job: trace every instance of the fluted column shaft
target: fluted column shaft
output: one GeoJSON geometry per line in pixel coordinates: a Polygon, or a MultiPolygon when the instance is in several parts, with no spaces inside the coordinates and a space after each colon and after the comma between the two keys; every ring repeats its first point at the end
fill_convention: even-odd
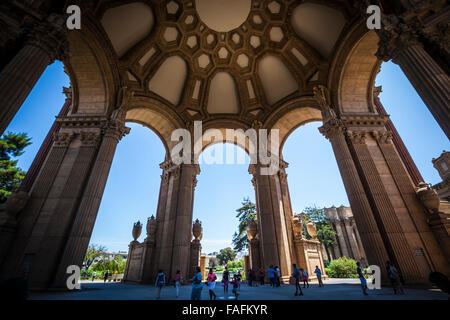
{"type": "MultiPolygon", "coordinates": [[[[388,259],[388,255],[382,238],[379,231],[371,208],[354,162],[344,135],[344,127],[338,120],[330,120],[320,128],[321,133],[325,135],[329,140],[332,146],[339,169],[356,222],[367,253],[368,263],[383,266],[388,259]]],[[[382,272],[386,277],[383,267],[382,272]]]]}
{"type": "Polygon", "coordinates": [[[190,260],[189,256],[191,239],[191,234],[193,210],[193,204],[195,187],[197,182],[196,176],[199,172],[198,165],[192,164],[183,164],[181,169],[180,182],[180,186],[177,205],[174,238],[173,245],[171,275],[175,274],[177,270],[181,270],[182,274],[186,275],[189,271],[189,264],[190,260]]]}
{"type": "Polygon", "coordinates": [[[372,208],[374,216],[383,239],[391,261],[399,267],[404,279],[408,281],[414,282],[423,280],[422,276],[407,240],[393,205],[374,161],[373,156],[370,152],[366,143],[365,133],[362,131],[349,132],[349,137],[350,143],[355,155],[355,159],[360,169],[360,176],[367,190],[367,195],[372,204],[372,208]]]}
{"type": "Polygon", "coordinates": [[[76,265],[81,266],[85,254],[87,249],[103,194],[111,166],[116,149],[118,143],[124,134],[128,133],[129,129],[125,127],[121,121],[117,120],[109,120],[104,129],[105,132],[82,197],[73,222],[56,274],[52,287],[65,287],[66,269],[69,265],[76,265]]]}
{"type": "Polygon", "coordinates": [[[3,69],[0,73],[0,135],[3,133],[33,88],[35,84],[48,65],[52,63],[57,58],[61,59],[66,49],[65,30],[56,23],[47,21],[38,25],[34,25],[23,48],[17,54],[3,69]]]}
{"type": "Polygon", "coordinates": [[[31,264],[32,256],[24,257],[24,252],[28,242],[36,221],[52,187],[70,144],[74,136],[68,133],[55,133],[53,145],[30,193],[30,197],[25,207],[17,218],[17,229],[12,246],[8,250],[8,255],[3,264],[2,272],[0,273],[2,278],[6,278],[11,277],[20,273],[24,270],[28,271],[31,264]]]}

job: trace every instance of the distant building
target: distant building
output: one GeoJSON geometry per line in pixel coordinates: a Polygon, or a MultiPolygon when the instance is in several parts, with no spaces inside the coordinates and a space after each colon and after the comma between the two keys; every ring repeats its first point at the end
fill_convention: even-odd
{"type": "Polygon", "coordinates": [[[330,261],[344,256],[366,264],[366,256],[364,250],[354,218],[351,208],[343,206],[337,207],[333,206],[330,208],[324,208],[324,212],[330,225],[336,233],[336,244],[334,247],[330,248],[323,246],[323,255],[330,261]]]}

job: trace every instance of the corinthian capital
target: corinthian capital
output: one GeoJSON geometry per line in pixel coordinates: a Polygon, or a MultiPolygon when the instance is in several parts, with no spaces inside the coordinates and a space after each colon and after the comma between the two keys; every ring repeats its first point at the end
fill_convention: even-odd
{"type": "Polygon", "coordinates": [[[379,144],[391,144],[392,142],[392,132],[390,131],[374,131],[370,134],[376,139],[379,144]]]}
{"type": "Polygon", "coordinates": [[[387,61],[392,59],[395,63],[399,54],[404,50],[412,46],[422,45],[419,39],[419,34],[421,29],[419,25],[415,24],[409,24],[399,21],[399,19],[394,16],[384,16],[383,28],[376,32],[380,38],[378,52],[377,50],[376,55],[380,60],[387,61]]]}
{"type": "Polygon", "coordinates": [[[365,144],[366,142],[366,132],[364,131],[352,131],[348,130],[347,133],[350,140],[353,144],[365,144]]]}
{"type": "Polygon", "coordinates": [[[68,147],[72,141],[74,137],[74,135],[73,133],[61,132],[55,132],[53,136],[54,144],[55,147],[68,147]]]}
{"type": "Polygon", "coordinates": [[[105,137],[112,137],[120,141],[122,137],[129,133],[130,132],[130,128],[126,127],[123,121],[118,119],[109,119],[105,124],[103,128],[104,133],[105,137]]]}
{"type": "Polygon", "coordinates": [[[330,96],[329,91],[325,86],[320,85],[316,87],[314,87],[314,98],[317,102],[319,105],[321,109],[323,121],[325,123],[329,121],[337,118],[335,111],[332,109],[330,100],[330,96]]]}
{"type": "Polygon", "coordinates": [[[67,33],[67,29],[65,26],[65,17],[62,15],[53,14],[49,16],[47,20],[42,22],[28,19],[25,23],[25,30],[27,31],[26,42],[28,44],[39,48],[46,52],[52,62],[54,59],[64,60],[67,56],[68,48],[67,33]]]}
{"type": "Polygon", "coordinates": [[[330,120],[326,122],[323,126],[319,128],[319,132],[323,135],[329,140],[330,140],[335,136],[341,134],[345,131],[345,127],[341,120],[339,119],[330,119],[330,120]]]}

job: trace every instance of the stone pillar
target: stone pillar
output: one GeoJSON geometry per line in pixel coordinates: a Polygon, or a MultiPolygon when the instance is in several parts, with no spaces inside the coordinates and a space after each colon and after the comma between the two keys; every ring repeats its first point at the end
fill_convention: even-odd
{"type": "Polygon", "coordinates": [[[62,288],[65,287],[66,271],[67,266],[72,265],[81,265],[87,249],[98,211],[110,169],[117,145],[121,138],[130,131],[125,127],[123,121],[117,119],[113,119],[107,121],[103,129],[104,133],[100,146],[88,180],[83,192],[77,211],[71,226],[59,265],[56,271],[56,275],[52,287],[62,288]]]}
{"type": "Polygon", "coordinates": [[[199,168],[198,165],[184,164],[182,166],[180,177],[180,185],[177,204],[176,215],[174,239],[172,257],[172,276],[179,268],[182,272],[182,274],[187,274],[189,270],[189,258],[191,234],[191,226],[193,215],[193,205],[195,188],[197,181],[196,176],[199,172],[199,168]]]}
{"type": "MultiPolygon", "coordinates": [[[[363,242],[368,254],[369,263],[381,266],[383,266],[388,259],[388,255],[375,219],[368,199],[355,164],[344,134],[345,128],[341,120],[337,118],[329,103],[329,99],[328,90],[324,87],[320,86],[315,88],[315,97],[322,109],[324,124],[319,130],[331,143],[352,210],[363,242]]],[[[385,272],[382,267],[382,274],[386,277],[385,272]]]]}
{"type": "Polygon", "coordinates": [[[163,171],[160,195],[158,206],[158,219],[160,223],[158,230],[156,244],[156,260],[159,269],[163,269],[169,277],[173,275],[177,269],[181,270],[183,275],[188,275],[190,262],[189,256],[190,252],[191,230],[193,203],[194,191],[196,183],[196,176],[199,172],[199,165],[188,165],[184,164],[178,165],[173,164],[169,159],[161,164],[163,171]]]}
{"type": "Polygon", "coordinates": [[[393,62],[399,65],[429,109],[449,139],[450,137],[450,113],[449,109],[450,101],[450,78],[446,73],[433,59],[425,50],[419,39],[418,30],[415,30],[413,26],[398,22],[386,26],[378,32],[380,38],[379,49],[376,54],[381,60],[388,61],[392,59],[393,62]]]}
{"type": "Polygon", "coordinates": [[[50,64],[56,59],[63,59],[67,47],[65,21],[64,16],[51,15],[45,22],[32,25],[29,27],[30,31],[23,47],[17,54],[3,69],[0,73],[0,105],[2,106],[0,112],[0,135],[3,133],[33,88],[35,84],[45,69],[50,64]]]}
{"type": "Polygon", "coordinates": [[[282,187],[283,182],[280,182],[280,173],[272,175],[260,175],[261,165],[250,165],[249,172],[253,174],[255,179],[255,186],[257,197],[257,212],[260,231],[260,237],[262,252],[262,263],[265,268],[271,264],[279,266],[283,282],[288,281],[291,273],[292,262],[291,249],[292,242],[289,238],[291,234],[287,229],[290,224],[286,221],[290,213],[290,204],[285,204],[289,200],[286,185],[282,187]],[[283,192],[283,188],[285,193],[283,198],[283,192]]]}
{"type": "Polygon", "coordinates": [[[48,197],[48,195],[53,186],[55,180],[71,143],[74,138],[74,134],[67,132],[58,132],[54,134],[52,147],[49,153],[32,189],[29,194],[29,199],[23,209],[15,215],[15,226],[14,237],[11,248],[1,247],[7,252],[3,255],[8,257],[4,259],[0,275],[1,279],[17,276],[24,272],[28,273],[31,266],[33,255],[24,256],[25,249],[28,243],[36,221],[39,217],[40,211],[48,197]]]}

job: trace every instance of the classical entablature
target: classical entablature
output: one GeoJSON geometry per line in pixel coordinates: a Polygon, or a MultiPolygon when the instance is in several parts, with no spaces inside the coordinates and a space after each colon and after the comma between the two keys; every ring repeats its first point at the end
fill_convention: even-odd
{"type": "MultiPolygon", "coordinates": [[[[130,111],[130,120],[146,124],[164,138],[167,147],[166,133],[158,131],[160,117],[170,118],[173,125],[189,124],[196,120],[201,120],[205,123],[218,120],[228,122],[224,127],[248,129],[254,121],[261,121],[264,127],[271,126],[270,121],[301,100],[313,96],[313,88],[318,85],[326,85],[333,70],[337,53],[344,47],[353,47],[359,39],[347,36],[358,22],[359,10],[344,1],[327,2],[319,1],[228,1],[225,7],[221,0],[209,1],[124,1],[104,1],[95,6],[87,0],[83,13],[83,29],[70,32],[71,55],[67,63],[74,90],[74,113],[109,113],[117,107],[116,96],[119,88],[126,87],[133,92],[129,104],[138,105],[137,101],[148,101],[144,108],[153,110],[155,116],[148,115],[150,111],[130,111]],[[157,115],[161,110],[166,115],[157,115]],[[338,41],[349,38],[347,42],[338,41]]],[[[321,115],[303,115],[301,109],[290,114],[289,121],[294,123],[298,114],[298,120],[289,131],[309,118],[319,120],[321,115]]],[[[308,107],[317,108],[313,99],[308,107]]]]}

